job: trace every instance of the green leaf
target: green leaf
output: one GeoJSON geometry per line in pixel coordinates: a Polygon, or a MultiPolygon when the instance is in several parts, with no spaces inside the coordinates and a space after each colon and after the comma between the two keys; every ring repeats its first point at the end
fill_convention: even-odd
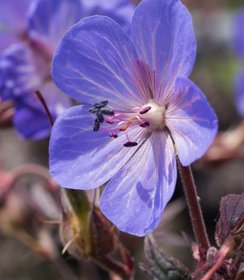
{"type": "Polygon", "coordinates": [[[151,235],[148,235],[145,239],[144,249],[145,251],[145,255],[147,263],[145,266],[145,264],[141,265],[141,269],[146,273],[149,279],[154,280],[190,280],[191,278],[189,270],[182,264],[177,260],[172,257],[165,256],[159,249],[151,235]]]}

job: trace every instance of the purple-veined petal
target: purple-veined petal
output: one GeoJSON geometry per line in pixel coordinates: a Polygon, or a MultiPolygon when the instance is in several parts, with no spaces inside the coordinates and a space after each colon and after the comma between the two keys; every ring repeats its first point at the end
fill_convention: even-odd
{"type": "Polygon", "coordinates": [[[110,105],[120,109],[143,105],[142,97],[138,95],[137,89],[133,81],[133,74],[135,70],[135,65],[137,57],[133,46],[130,40],[118,24],[108,17],[98,16],[94,16],[82,20],[71,28],[66,34],[60,43],[53,61],[52,76],[59,88],[72,97],[84,103],[92,104],[104,100],[108,100],[110,105]]]}
{"type": "MultiPolygon", "coordinates": [[[[15,100],[15,106],[14,125],[18,132],[21,137],[25,139],[34,140],[39,140],[45,138],[49,136],[51,132],[51,126],[50,121],[45,110],[35,94],[35,90],[29,92],[22,96],[18,96],[15,100]]],[[[40,88],[35,89],[40,91],[43,97],[54,120],[67,108],[71,106],[71,100],[58,89],[52,81],[47,82],[42,84],[40,88]]]]}
{"type": "Polygon", "coordinates": [[[185,78],[178,78],[176,82],[176,87],[174,92],[171,97],[166,113],[166,125],[169,129],[175,143],[178,155],[181,162],[185,167],[202,156],[207,150],[213,141],[217,131],[217,119],[215,113],[202,92],[193,82],[185,78]]]}
{"type": "Polygon", "coordinates": [[[0,3],[0,52],[6,48],[10,46],[10,44],[18,42],[23,38],[25,31],[27,20],[27,14],[28,8],[32,0],[21,0],[21,5],[19,0],[1,0],[0,3]]]}
{"type": "MultiPolygon", "coordinates": [[[[93,128],[95,116],[88,111],[90,107],[79,105],[65,111],[56,121],[52,130],[49,149],[50,161],[50,171],[55,180],[62,186],[66,188],[77,189],[89,189],[96,188],[102,185],[106,182],[125,164],[135,151],[136,147],[127,148],[122,145],[128,141],[123,131],[116,139],[109,137],[109,130],[103,129],[105,123],[102,124],[100,130],[94,133],[93,128]]],[[[135,127],[128,131],[131,141],[135,141],[141,134],[142,128],[135,127]]]]}
{"type": "Polygon", "coordinates": [[[113,19],[123,27],[127,28],[130,21],[134,11],[135,7],[131,0],[108,0],[104,1],[98,0],[81,0],[84,10],[84,16],[97,15],[104,15],[108,16],[113,19]]]}
{"type": "Polygon", "coordinates": [[[156,101],[161,103],[171,91],[174,86],[175,80],[177,76],[188,77],[192,70],[194,64],[196,52],[196,41],[193,29],[191,17],[186,7],[179,0],[143,0],[138,6],[133,17],[131,30],[132,34],[132,38],[138,55],[145,65],[149,66],[155,90],[154,91],[156,101]]]}
{"type": "Polygon", "coordinates": [[[50,48],[51,53],[53,53],[57,43],[66,31],[75,23],[81,18],[81,5],[79,0],[61,0],[55,1],[51,0],[37,0],[32,6],[29,14],[28,31],[29,36],[35,41],[39,42],[46,46],[50,48]]]}
{"type": "Polygon", "coordinates": [[[154,132],[152,135],[133,156],[125,166],[114,176],[105,188],[100,199],[100,206],[103,213],[110,220],[122,231],[139,236],[144,236],[149,232],[153,231],[158,224],[163,211],[166,205],[172,196],[175,188],[177,172],[173,144],[169,136],[161,132],[154,132]]]}
{"type": "Polygon", "coordinates": [[[235,95],[236,107],[241,116],[243,116],[244,118],[244,72],[243,70],[236,76],[235,87],[235,95]]]}
{"type": "Polygon", "coordinates": [[[234,23],[233,42],[233,46],[236,53],[236,54],[242,58],[244,58],[244,9],[242,9],[238,11],[234,18],[234,23]]]}

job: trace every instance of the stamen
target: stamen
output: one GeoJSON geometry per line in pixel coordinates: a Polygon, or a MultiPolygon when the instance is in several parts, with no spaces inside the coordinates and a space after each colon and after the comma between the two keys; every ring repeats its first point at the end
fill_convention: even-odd
{"type": "Polygon", "coordinates": [[[110,116],[114,115],[114,114],[113,110],[107,107],[105,108],[101,108],[101,110],[100,110],[102,114],[110,116]]]}
{"type": "Polygon", "coordinates": [[[129,141],[125,143],[124,146],[127,147],[133,147],[138,145],[138,143],[136,142],[131,142],[129,141]]]}
{"type": "Polygon", "coordinates": [[[149,122],[143,122],[145,123],[141,123],[140,126],[144,128],[148,127],[150,125],[149,122]]]}
{"type": "Polygon", "coordinates": [[[108,101],[100,101],[102,102],[95,103],[94,106],[99,109],[100,109],[104,107],[108,104],[108,101]]]}
{"type": "Polygon", "coordinates": [[[122,132],[126,135],[126,139],[123,145],[125,147],[133,147],[138,145],[139,142],[131,141],[128,134],[128,129],[135,126],[144,128],[148,134],[155,130],[160,130],[165,128],[164,117],[165,107],[157,105],[153,100],[149,100],[149,102],[141,107],[135,107],[131,109],[131,111],[122,112],[118,111],[113,111],[112,107],[107,107],[108,101],[104,101],[96,103],[89,110],[89,112],[95,114],[95,117],[93,129],[94,131],[98,131],[101,125],[104,121],[110,125],[106,125],[102,129],[108,131],[108,136],[114,138],[118,138],[118,131],[122,132]]]}
{"type": "Polygon", "coordinates": [[[99,109],[95,108],[96,107],[92,107],[90,108],[89,109],[90,114],[91,113],[95,113],[98,112],[99,109]]]}
{"type": "Polygon", "coordinates": [[[132,112],[138,113],[138,112],[140,109],[140,107],[134,107],[130,109],[132,110],[132,112]]]}
{"type": "Polygon", "coordinates": [[[110,132],[109,135],[110,137],[117,138],[118,136],[116,133],[112,132],[110,132]]]}
{"type": "Polygon", "coordinates": [[[96,114],[97,118],[101,124],[104,120],[104,117],[102,113],[100,112],[102,111],[97,111],[96,114]]]}
{"type": "Polygon", "coordinates": [[[147,106],[143,108],[139,111],[140,114],[144,114],[148,112],[151,108],[151,106],[147,106]]]}
{"type": "Polygon", "coordinates": [[[127,130],[127,129],[130,125],[132,123],[128,122],[121,122],[121,123],[118,127],[119,131],[123,131],[127,130]]]}
{"type": "Polygon", "coordinates": [[[111,117],[106,117],[105,120],[108,124],[113,124],[113,121],[111,117]]]}
{"type": "Polygon", "coordinates": [[[98,119],[95,119],[93,129],[94,132],[98,131],[100,127],[100,123],[98,119]]]}

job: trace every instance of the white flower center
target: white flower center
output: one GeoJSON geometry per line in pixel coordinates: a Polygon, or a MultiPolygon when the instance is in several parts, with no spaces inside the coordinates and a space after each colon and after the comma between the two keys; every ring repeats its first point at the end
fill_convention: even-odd
{"type": "Polygon", "coordinates": [[[148,101],[150,102],[146,104],[140,109],[138,117],[144,122],[149,124],[147,128],[148,131],[151,132],[155,130],[162,129],[165,127],[164,116],[166,108],[162,106],[160,106],[153,101],[148,101]]]}

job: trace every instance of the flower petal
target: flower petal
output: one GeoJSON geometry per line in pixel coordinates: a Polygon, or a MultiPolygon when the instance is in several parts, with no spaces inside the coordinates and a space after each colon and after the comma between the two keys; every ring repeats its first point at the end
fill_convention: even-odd
{"type": "Polygon", "coordinates": [[[236,105],[237,109],[240,114],[240,115],[244,117],[244,72],[243,70],[236,76],[235,87],[235,95],[236,105]]]}
{"type": "Polygon", "coordinates": [[[110,105],[123,109],[124,108],[142,105],[144,103],[138,95],[133,81],[132,74],[137,57],[133,46],[130,40],[118,24],[109,18],[100,16],[94,16],[82,20],[70,29],[65,35],[58,48],[53,61],[53,70],[52,72],[53,78],[59,88],[72,97],[82,102],[91,104],[108,99],[110,105]]]}
{"type": "Polygon", "coordinates": [[[15,103],[14,126],[17,130],[21,138],[31,140],[39,140],[45,138],[49,136],[51,131],[51,125],[46,114],[40,104],[38,104],[39,100],[34,100],[34,97],[28,100],[24,99],[18,101],[20,102],[15,103]],[[34,105],[31,101],[35,101],[34,105]]]}
{"type": "Polygon", "coordinates": [[[166,112],[166,125],[169,129],[174,140],[180,161],[185,167],[194,161],[202,156],[207,150],[215,137],[217,130],[217,118],[213,110],[204,95],[196,85],[189,80],[184,78],[178,78],[176,84],[176,88],[171,97],[168,108],[166,112]]]}
{"type": "Polygon", "coordinates": [[[57,1],[43,0],[36,0],[29,14],[28,31],[29,36],[35,41],[42,42],[45,46],[49,46],[52,54],[57,44],[57,43],[66,31],[75,23],[81,18],[81,7],[80,0],[61,0],[57,1]]]}
{"type": "MultiPolygon", "coordinates": [[[[35,94],[35,91],[33,90],[24,95],[14,99],[15,105],[14,125],[21,137],[25,139],[35,140],[39,140],[45,138],[49,136],[51,131],[51,126],[50,121],[45,110],[35,94]]],[[[41,93],[43,97],[52,116],[53,120],[67,108],[71,106],[71,100],[58,89],[52,81],[50,81],[45,83],[38,89],[41,93]]]]}
{"type": "Polygon", "coordinates": [[[155,132],[134,155],[130,160],[111,180],[105,188],[100,199],[100,207],[105,216],[111,221],[122,231],[139,236],[143,236],[149,232],[153,231],[158,224],[163,211],[166,205],[172,196],[175,188],[177,172],[173,144],[170,137],[160,132],[155,132]]]}
{"type": "MultiPolygon", "coordinates": [[[[116,139],[109,137],[109,131],[104,128],[105,122],[98,132],[93,132],[94,118],[93,113],[89,113],[89,108],[85,106],[76,106],[65,111],[57,120],[54,125],[51,136],[49,153],[50,155],[50,171],[56,181],[62,186],[66,188],[77,189],[90,189],[98,187],[106,182],[125,164],[135,151],[136,147],[127,148],[122,145],[128,141],[125,133],[121,133],[116,139]]],[[[139,127],[134,127],[129,133],[132,142],[138,137],[143,129],[139,127]]]]}
{"type": "Polygon", "coordinates": [[[171,92],[172,87],[174,87],[174,82],[177,76],[188,77],[192,70],[194,64],[196,53],[196,41],[193,29],[191,17],[186,7],[179,0],[153,0],[155,1],[145,0],[138,5],[132,20],[132,37],[138,56],[145,64],[149,66],[153,80],[155,80],[155,98],[160,104],[165,97],[163,95],[171,92]]]}
{"type": "Polygon", "coordinates": [[[238,11],[234,18],[234,23],[233,42],[233,46],[236,53],[236,54],[242,58],[244,58],[244,32],[243,28],[244,24],[244,9],[242,9],[238,11]]]}

